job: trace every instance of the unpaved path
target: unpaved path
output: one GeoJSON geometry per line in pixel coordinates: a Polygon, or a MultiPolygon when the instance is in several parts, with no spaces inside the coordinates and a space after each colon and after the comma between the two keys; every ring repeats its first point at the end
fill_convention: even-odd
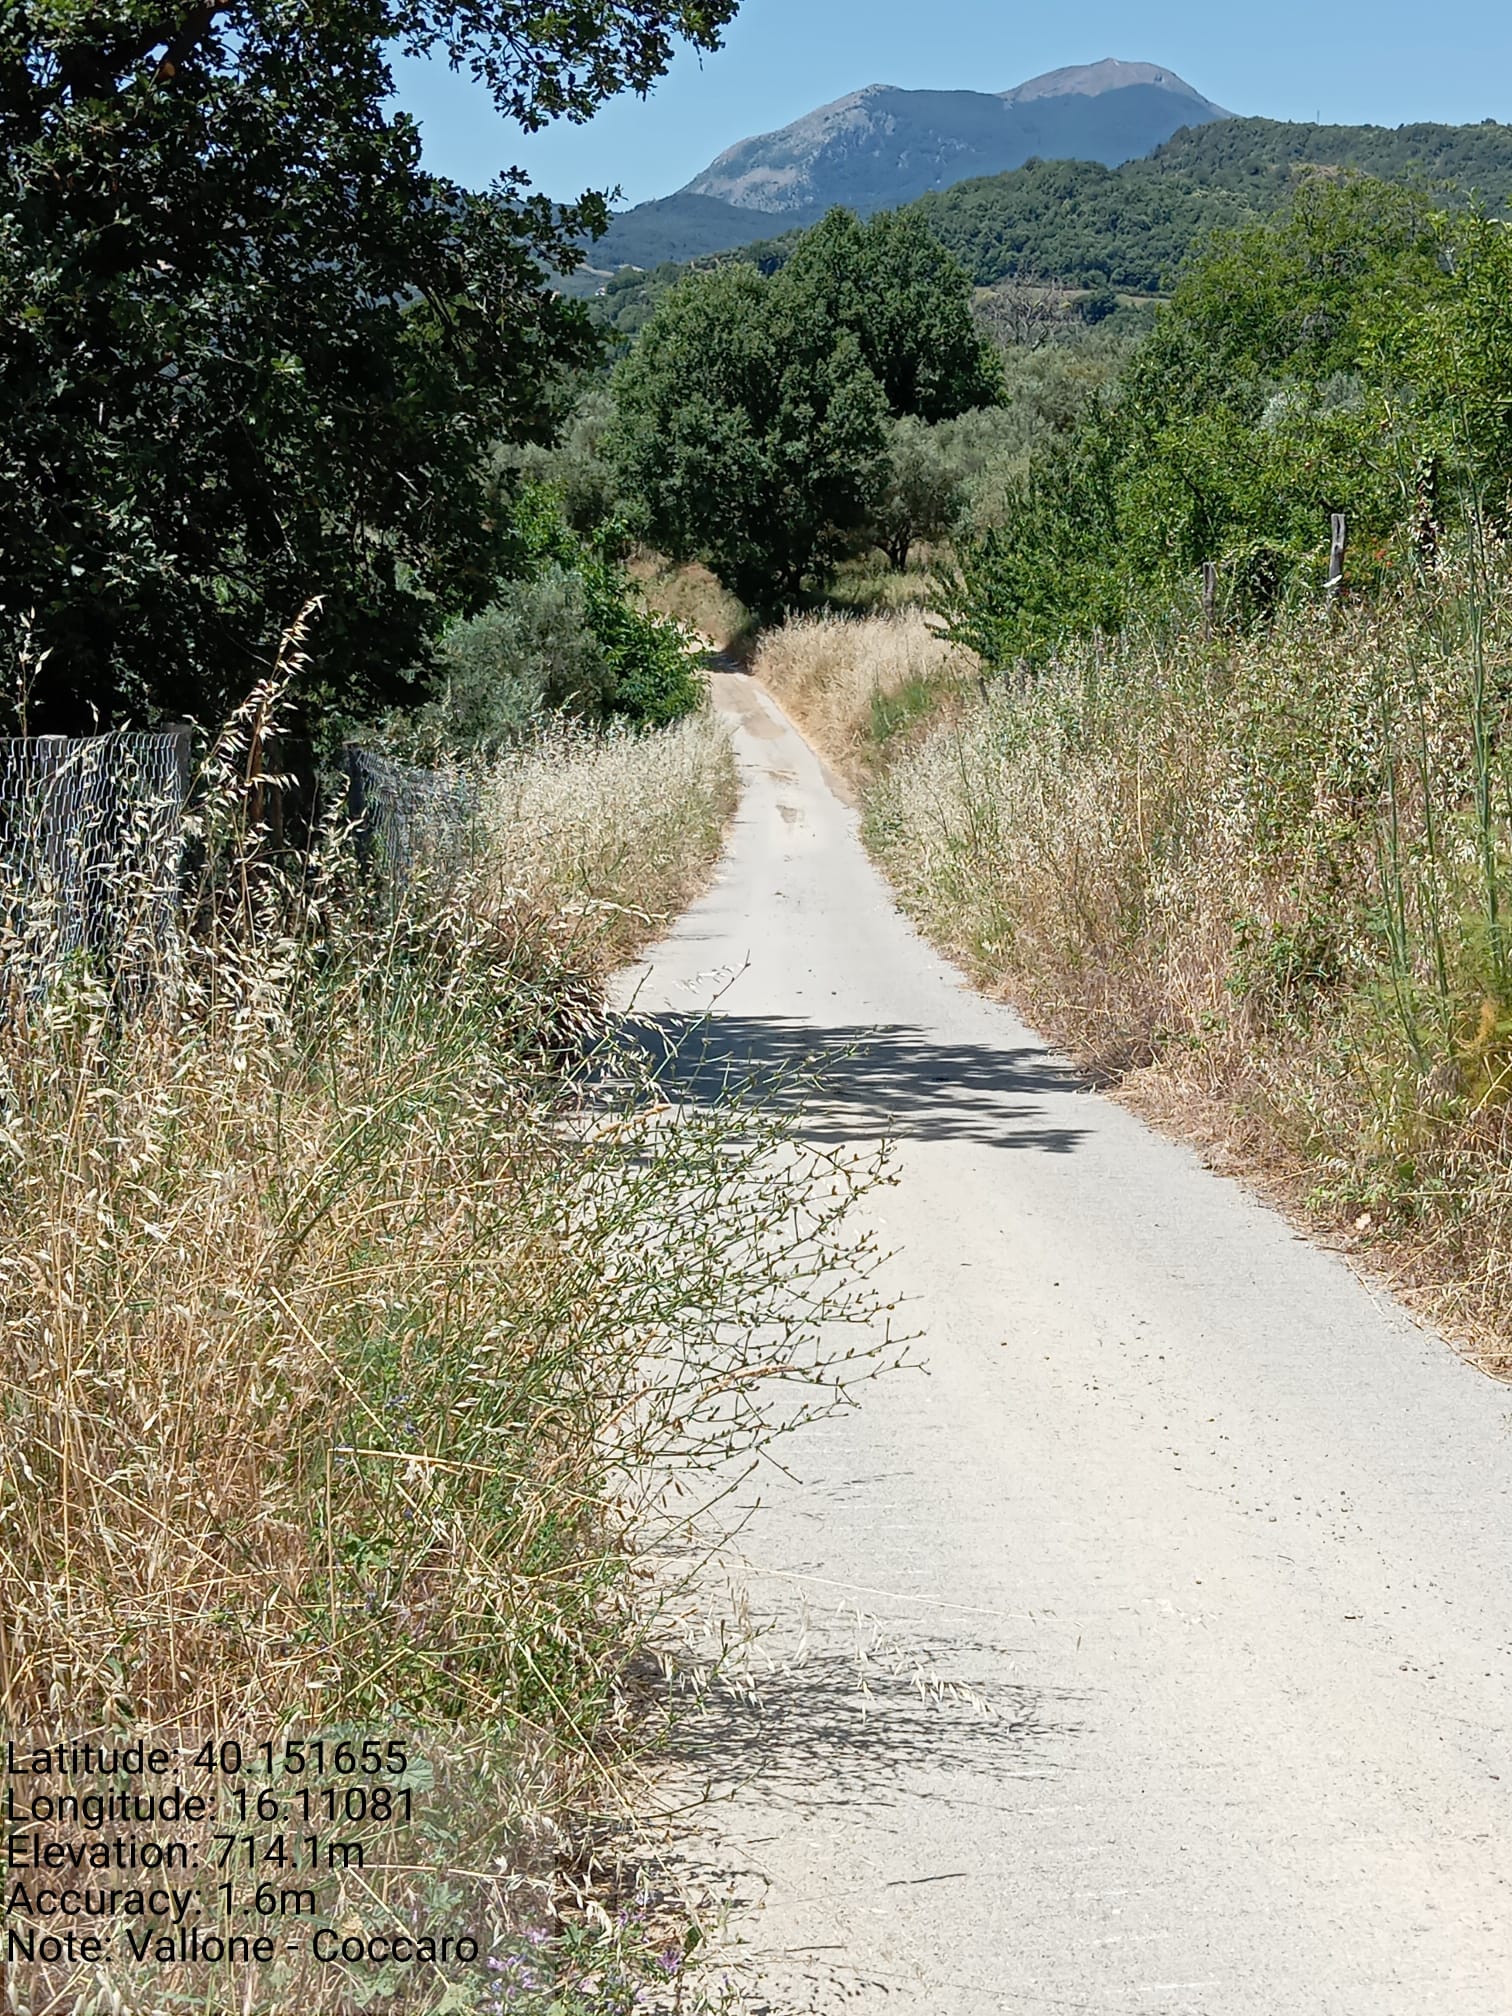
{"type": "Polygon", "coordinates": [[[689,1767],[727,1795],[708,1815],[715,1847],[748,1903],[733,1926],[776,2009],[985,2016],[990,2012],[1202,2012],[1202,2016],[1512,2016],[1512,1399],[1243,1191],[1076,1082],[1010,1012],[973,994],[901,921],[814,757],[748,679],[721,676],[717,702],[737,719],[747,795],[719,881],[641,971],[637,1004],[674,1032],[713,1002],[719,1047],[767,1066],[822,1044],[863,1046],[803,1124],[826,1142],[896,1137],[898,1182],[866,1203],[930,1370],[878,1382],[858,1409],[790,1442],[741,1538],[753,1608],[775,1622],[760,1708],[714,1705],[692,1732],[689,1767]]]}

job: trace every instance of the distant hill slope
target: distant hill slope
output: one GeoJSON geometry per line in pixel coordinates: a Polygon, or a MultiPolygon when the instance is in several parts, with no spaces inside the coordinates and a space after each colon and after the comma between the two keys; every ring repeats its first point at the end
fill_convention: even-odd
{"type": "Polygon", "coordinates": [[[1112,169],[1081,162],[1046,162],[925,196],[917,206],[934,233],[984,286],[1023,270],[1085,284],[1107,282],[1123,291],[1158,292],[1191,251],[1215,229],[1231,227],[1277,208],[1307,167],[1341,168],[1438,189],[1446,200],[1459,201],[1476,192],[1497,211],[1512,203],[1512,127],[1491,122],[1467,127],[1416,125],[1399,128],[1323,126],[1237,118],[1180,133],[1147,158],[1112,169]]]}
{"type": "Polygon", "coordinates": [[[1218,229],[1241,224],[1258,213],[1257,192],[1231,190],[1177,174],[1160,175],[1147,160],[1116,169],[1080,162],[1042,162],[999,177],[972,181],[922,199],[917,206],[932,231],[982,287],[1021,272],[1082,285],[1108,284],[1122,292],[1157,293],[1194,245],[1218,229]]]}
{"type": "MultiPolygon", "coordinates": [[[[1489,122],[1471,126],[1338,127],[1233,118],[1181,132],[1148,157],[1113,168],[1090,162],[1045,161],[924,195],[915,206],[982,287],[1023,272],[1084,287],[1109,284],[1124,293],[1157,293],[1214,230],[1240,225],[1279,207],[1306,168],[1345,168],[1435,189],[1446,204],[1479,196],[1494,211],[1512,211],[1512,126],[1489,122]]],[[[608,284],[597,312],[622,337],[632,336],[684,267],[667,263],[654,273],[623,272],[608,284]]],[[[794,216],[744,214],[751,224],[768,227],[761,241],[729,252],[768,266],[780,262],[797,236],[794,216]]],[[[602,274],[581,291],[605,289],[602,274]]]]}
{"type": "Polygon", "coordinates": [[[1107,61],[1058,70],[999,94],[970,91],[924,91],[874,85],[819,109],[778,132],[745,140],[728,150],[677,194],[620,215],[595,249],[592,264],[600,271],[731,249],[751,237],[805,223],[838,203],[867,215],[963,180],[1010,170],[1037,156],[1115,164],[1144,154],[1182,128],[1229,116],[1173,73],[1156,65],[1107,61]]]}
{"type": "Polygon", "coordinates": [[[615,219],[606,235],[594,243],[589,254],[591,265],[600,275],[628,266],[650,269],[666,261],[685,261],[742,246],[765,228],[776,234],[817,221],[822,211],[761,214],[714,197],[685,193],[643,204],[615,219]]]}
{"type": "Polygon", "coordinates": [[[1463,193],[1477,191],[1498,209],[1512,200],[1512,126],[1490,119],[1467,125],[1416,123],[1393,128],[1373,125],[1349,126],[1274,121],[1260,118],[1232,118],[1220,128],[1209,126],[1182,132],[1154,151],[1151,164],[1165,172],[1191,177],[1207,185],[1250,191],[1258,180],[1271,182],[1274,195],[1284,194],[1298,166],[1345,166],[1386,180],[1450,183],[1463,193]]]}

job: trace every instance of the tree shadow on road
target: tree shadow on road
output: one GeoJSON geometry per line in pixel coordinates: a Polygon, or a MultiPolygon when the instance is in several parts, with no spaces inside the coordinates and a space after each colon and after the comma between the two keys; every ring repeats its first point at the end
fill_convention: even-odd
{"type": "Polygon", "coordinates": [[[882,1836],[906,1841],[907,1816],[924,1800],[951,1813],[961,1844],[959,1855],[921,1865],[899,1854],[897,1875],[876,1893],[884,1908],[935,1884],[963,1884],[970,1908],[980,1908],[996,1880],[972,1849],[986,1829],[983,1811],[1012,1810],[1033,1799],[1023,1781],[1045,1781],[1073,1768],[1090,1697],[1065,1690],[1036,1688],[1024,1679],[1025,1655],[1002,1644],[912,1630],[865,1631],[859,1616],[855,1647],[809,1643],[786,1627],[767,1645],[771,1663],[741,1662],[741,1673],[705,1670],[696,1656],[682,1671],[659,1669],[652,1686],[667,1739],[669,1782],[682,1832],[673,1858],[686,1893],[716,1900],[740,1935],[719,1941],[718,1962],[741,1987],[738,2006],[756,2016],[831,2016],[839,2008],[883,2008],[902,1979],[857,1961],[832,1931],[819,1945],[789,1945],[790,1920],[768,1929],[760,1911],[772,1883],[770,1841],[828,1818],[827,1841],[855,1815],[889,1812],[882,1836]]]}
{"type": "Polygon", "coordinates": [[[971,1804],[1003,1798],[1008,1781],[1055,1776],[1081,1729],[1079,1698],[1047,1694],[1003,1675],[1004,1652],[954,1639],[934,1642],[909,1636],[878,1655],[815,1650],[756,1678],[749,1692],[718,1681],[690,1698],[669,1701],[672,1760],[705,1781],[715,1799],[744,1783],[758,1783],[763,1803],[796,1811],[860,1803],[872,1809],[917,1797],[922,1786],[934,1797],[971,1804]]]}
{"type": "Polygon", "coordinates": [[[797,1018],[717,1013],[710,1016],[633,1012],[619,1022],[617,1041],[645,1057],[664,1096],[706,1108],[744,1104],[796,1118],[803,1139],[834,1145],[886,1136],[925,1140],[961,1140],[992,1147],[1064,1154],[1075,1151],[1087,1131],[1045,1118],[1042,1098],[1081,1091],[1084,1080],[1039,1048],[941,1042],[922,1029],[906,1025],[817,1025],[797,1018]]]}

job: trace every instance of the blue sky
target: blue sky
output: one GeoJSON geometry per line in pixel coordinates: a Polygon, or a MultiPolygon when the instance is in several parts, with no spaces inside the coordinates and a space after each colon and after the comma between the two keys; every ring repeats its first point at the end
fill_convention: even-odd
{"type": "Polygon", "coordinates": [[[700,62],[685,54],[647,100],[616,100],[586,126],[560,125],[531,137],[497,118],[484,93],[440,66],[401,65],[399,99],[421,120],[429,166],[465,184],[483,187],[501,168],[518,165],[554,198],[621,184],[628,203],[672,192],[734,140],[774,129],[849,90],[877,81],[912,87],[1001,90],[1048,69],[1110,56],[1166,64],[1215,101],[1236,112],[1346,122],[1512,118],[1512,10],[1501,0],[1464,0],[1452,7],[1415,0],[1281,0],[1240,8],[1178,0],[1132,8],[1106,0],[1073,0],[1020,9],[988,0],[746,0],[721,52],[700,62]]]}

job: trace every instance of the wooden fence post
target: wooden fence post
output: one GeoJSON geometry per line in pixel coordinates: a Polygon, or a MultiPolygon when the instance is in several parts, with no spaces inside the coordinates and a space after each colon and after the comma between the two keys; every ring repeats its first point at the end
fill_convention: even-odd
{"type": "Polygon", "coordinates": [[[1439,558],[1440,528],[1438,516],[1440,468],[1438,453],[1428,453],[1418,459],[1414,471],[1414,487],[1416,506],[1415,542],[1420,560],[1431,568],[1439,558]]]}
{"type": "Polygon", "coordinates": [[[190,723],[181,721],[166,721],[161,730],[172,739],[172,756],[180,811],[187,806],[193,779],[193,728],[190,723]]]}
{"type": "Polygon", "coordinates": [[[1331,548],[1326,592],[1330,607],[1338,601],[1344,585],[1344,567],[1347,544],[1347,519],[1344,513],[1332,513],[1331,518],[1331,548]]]}

